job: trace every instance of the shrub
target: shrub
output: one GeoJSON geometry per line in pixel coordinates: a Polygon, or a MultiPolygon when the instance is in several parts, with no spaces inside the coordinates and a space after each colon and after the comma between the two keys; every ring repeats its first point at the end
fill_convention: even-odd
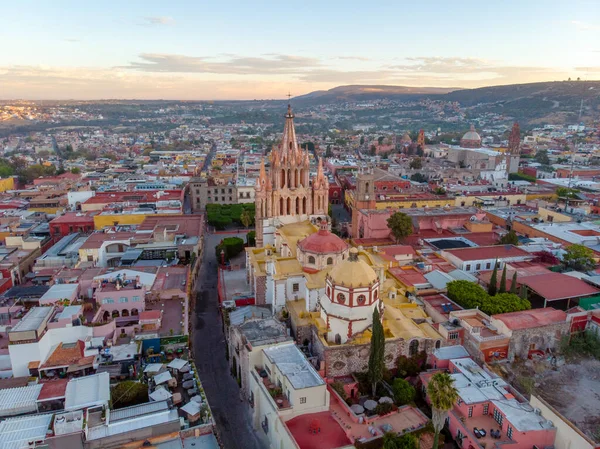
{"type": "Polygon", "coordinates": [[[380,403],[376,406],[375,411],[378,415],[382,416],[392,412],[392,411],[397,410],[397,408],[393,403],[385,402],[384,403],[380,403]]]}
{"type": "Polygon", "coordinates": [[[148,387],[146,384],[134,381],[125,381],[119,383],[111,389],[111,401],[115,409],[116,408],[121,408],[148,402],[148,387]]]}
{"type": "Polygon", "coordinates": [[[338,381],[331,383],[331,388],[335,391],[336,391],[339,396],[346,401],[347,397],[347,396],[342,383],[338,381]]]}
{"type": "Polygon", "coordinates": [[[250,247],[254,247],[256,244],[256,232],[254,231],[249,231],[246,237],[248,246],[250,247]]]}
{"type": "Polygon", "coordinates": [[[227,261],[239,254],[243,250],[244,246],[244,240],[238,237],[230,237],[222,240],[215,248],[217,260],[220,262],[221,260],[221,250],[223,250],[225,257],[225,261],[227,261]]]}
{"type": "Polygon", "coordinates": [[[524,299],[515,294],[509,293],[501,293],[491,296],[479,285],[469,281],[461,280],[449,282],[447,288],[448,297],[466,309],[478,308],[483,312],[489,315],[527,310],[531,308],[531,303],[526,299],[524,299]]]}
{"type": "Polygon", "coordinates": [[[392,387],[394,392],[394,399],[397,405],[405,405],[410,403],[414,400],[416,393],[415,389],[408,381],[398,378],[394,380],[392,387]]]}

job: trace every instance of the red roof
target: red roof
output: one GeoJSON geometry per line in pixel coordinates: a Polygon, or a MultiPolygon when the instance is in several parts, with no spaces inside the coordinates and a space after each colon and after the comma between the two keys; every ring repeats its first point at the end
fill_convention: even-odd
{"type": "Polygon", "coordinates": [[[298,416],[288,421],[284,424],[289,430],[300,449],[331,449],[349,446],[351,443],[344,430],[331,414],[329,411],[317,413],[307,414],[298,416]],[[319,433],[314,433],[310,432],[310,428],[315,425],[314,420],[320,429],[319,433]]]}
{"type": "Polygon", "coordinates": [[[545,274],[524,277],[518,281],[525,285],[547,300],[557,300],[571,298],[575,298],[599,294],[600,290],[593,287],[582,280],[560,273],[549,272],[545,274]]]}
{"type": "Polygon", "coordinates": [[[139,316],[139,320],[157,320],[161,318],[161,314],[162,314],[160,310],[148,310],[150,311],[145,311],[140,313],[139,316]]]}
{"type": "Polygon", "coordinates": [[[382,248],[382,251],[386,254],[390,256],[405,255],[415,255],[415,251],[413,247],[409,245],[394,245],[392,246],[387,246],[382,248]]]}
{"type": "Polygon", "coordinates": [[[63,215],[57,217],[50,221],[51,226],[52,224],[69,223],[67,224],[76,223],[83,223],[92,224],[94,223],[93,218],[94,215],[98,214],[98,212],[86,213],[72,212],[68,212],[63,215]]]}
{"type": "Polygon", "coordinates": [[[67,385],[69,379],[56,379],[42,383],[42,389],[39,395],[37,400],[40,401],[55,399],[60,398],[64,398],[67,385]]]}
{"type": "Polygon", "coordinates": [[[83,204],[106,204],[126,202],[139,203],[153,203],[158,201],[177,200],[181,200],[182,190],[151,190],[147,191],[137,191],[115,192],[108,192],[96,193],[96,195],[86,200],[83,204]]]}
{"type": "Polygon", "coordinates": [[[502,321],[510,330],[518,330],[534,328],[554,324],[566,322],[567,314],[563,311],[548,307],[549,308],[536,309],[493,315],[493,318],[502,321]]]}
{"type": "Polygon", "coordinates": [[[335,234],[333,234],[327,230],[321,229],[317,233],[313,234],[298,242],[298,246],[302,251],[314,253],[339,253],[344,251],[348,248],[348,244],[335,234]]]}
{"type": "Polygon", "coordinates": [[[494,259],[499,259],[499,260],[518,257],[525,257],[534,258],[531,254],[512,245],[495,245],[493,246],[484,246],[480,247],[464,248],[444,250],[443,253],[450,254],[463,261],[470,261],[494,259]]]}

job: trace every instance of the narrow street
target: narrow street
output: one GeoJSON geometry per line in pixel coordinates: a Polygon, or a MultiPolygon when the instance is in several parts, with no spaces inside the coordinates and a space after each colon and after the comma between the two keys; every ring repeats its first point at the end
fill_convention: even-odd
{"type": "Polygon", "coordinates": [[[215,254],[215,247],[225,235],[217,235],[205,234],[205,246],[197,286],[199,294],[196,304],[196,309],[193,315],[193,326],[192,335],[196,366],[215,419],[218,432],[225,449],[261,449],[265,447],[260,440],[252,426],[250,409],[246,402],[240,400],[239,388],[235,379],[231,376],[228,363],[225,357],[225,338],[223,333],[221,316],[218,309],[217,284],[217,264],[215,254]]]}

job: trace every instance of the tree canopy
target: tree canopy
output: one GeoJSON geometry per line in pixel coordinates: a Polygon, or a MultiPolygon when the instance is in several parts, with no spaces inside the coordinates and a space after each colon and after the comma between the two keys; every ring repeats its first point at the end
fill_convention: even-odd
{"type": "Polygon", "coordinates": [[[536,154],[534,158],[537,162],[543,165],[550,165],[550,161],[549,159],[547,150],[541,150],[536,153],[536,154]]]}
{"type": "Polygon", "coordinates": [[[412,159],[410,163],[410,168],[413,169],[421,169],[423,165],[422,160],[420,157],[415,157],[417,158],[412,159]]]}
{"type": "Polygon", "coordinates": [[[562,260],[566,268],[570,268],[579,271],[590,271],[595,267],[594,252],[589,248],[583,245],[577,244],[573,244],[566,249],[566,253],[563,255],[562,260]]]}
{"type": "Polygon", "coordinates": [[[410,403],[414,400],[416,393],[415,388],[407,381],[401,378],[396,378],[393,383],[392,387],[394,394],[394,399],[397,405],[405,405],[410,403]]]}
{"type": "Polygon", "coordinates": [[[368,364],[368,377],[372,387],[372,395],[375,396],[377,384],[383,379],[384,363],[385,339],[383,327],[380,318],[378,307],[375,307],[373,313],[372,335],[371,338],[370,354],[368,364]]]}
{"type": "Polygon", "coordinates": [[[427,387],[427,394],[431,402],[432,410],[432,420],[435,432],[433,448],[438,448],[439,432],[443,429],[447,415],[459,398],[457,389],[454,385],[454,380],[447,372],[438,372],[432,376],[427,387]]]}
{"type": "Polygon", "coordinates": [[[412,234],[413,230],[413,226],[411,217],[406,214],[400,212],[396,212],[387,219],[387,224],[389,228],[392,235],[397,243],[401,241],[406,237],[412,234]]]}
{"type": "Polygon", "coordinates": [[[517,246],[519,244],[519,240],[517,235],[515,231],[514,230],[510,230],[510,231],[499,239],[497,244],[500,245],[513,245],[517,246]]]}
{"type": "Polygon", "coordinates": [[[479,308],[483,312],[489,315],[519,311],[531,309],[531,304],[528,300],[511,293],[499,293],[492,296],[482,287],[475,283],[465,280],[456,280],[447,284],[447,296],[465,309],[479,308]]]}
{"type": "Polygon", "coordinates": [[[419,441],[414,434],[410,433],[400,436],[394,433],[390,432],[384,435],[382,449],[419,449],[419,441]]]}

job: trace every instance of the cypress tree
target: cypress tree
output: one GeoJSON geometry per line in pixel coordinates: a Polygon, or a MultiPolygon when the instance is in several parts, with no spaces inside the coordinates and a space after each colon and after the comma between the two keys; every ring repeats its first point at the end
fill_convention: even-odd
{"type": "Polygon", "coordinates": [[[375,396],[377,384],[383,379],[384,362],[385,340],[383,328],[380,318],[378,307],[376,307],[373,312],[373,320],[370,353],[368,365],[368,375],[372,388],[372,396],[375,396]]]}
{"type": "Polygon", "coordinates": [[[497,260],[488,286],[488,294],[491,296],[495,296],[497,292],[497,273],[498,263],[497,260]]]}
{"type": "Polygon", "coordinates": [[[512,278],[510,293],[515,294],[517,294],[517,272],[515,269],[515,271],[512,278]]]}
{"type": "Polygon", "coordinates": [[[519,297],[520,295],[521,299],[527,300],[528,298],[528,296],[526,288],[524,284],[522,284],[520,290],[519,297]]]}
{"type": "Polygon", "coordinates": [[[505,263],[503,270],[500,283],[499,289],[499,293],[506,293],[506,265],[505,263]]]}

